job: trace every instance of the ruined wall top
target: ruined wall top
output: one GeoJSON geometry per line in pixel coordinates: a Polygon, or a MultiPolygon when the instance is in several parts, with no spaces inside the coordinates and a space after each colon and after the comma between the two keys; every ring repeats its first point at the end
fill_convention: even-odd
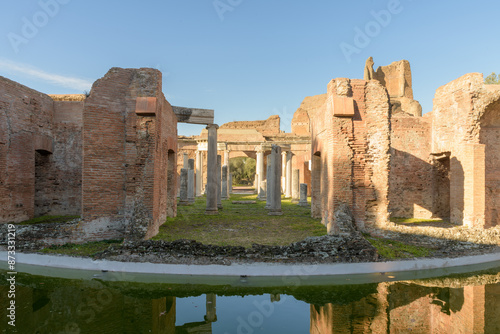
{"type": "Polygon", "coordinates": [[[264,135],[271,135],[280,133],[280,117],[277,115],[271,115],[267,120],[247,121],[238,121],[226,123],[220,126],[220,129],[254,129],[258,131],[264,135]]]}
{"type": "Polygon", "coordinates": [[[469,91],[478,90],[484,85],[483,74],[481,73],[468,73],[444,85],[439,87],[436,91],[435,95],[435,99],[439,99],[456,91],[469,91]]]}
{"type": "MultiPolygon", "coordinates": [[[[217,138],[218,142],[265,142],[266,140],[262,134],[262,133],[254,129],[230,129],[218,127],[220,128],[217,132],[217,138]]],[[[199,139],[208,139],[208,133],[207,129],[203,129],[200,134],[199,139]]]]}
{"type": "Polygon", "coordinates": [[[432,149],[433,153],[448,152],[456,150],[460,150],[464,142],[473,143],[479,143],[479,137],[481,129],[481,121],[486,112],[500,100],[500,88],[496,85],[486,85],[483,80],[483,75],[480,73],[468,73],[438,88],[433,101],[433,110],[429,117],[432,117],[433,131],[433,144],[432,149]]]}
{"type": "Polygon", "coordinates": [[[365,63],[364,74],[364,80],[366,81],[375,80],[380,82],[386,89],[390,98],[392,114],[405,114],[408,116],[413,116],[422,117],[422,108],[419,102],[413,99],[412,80],[410,64],[407,60],[402,60],[394,62],[386,66],[379,66],[375,72],[373,70],[373,58],[369,57],[365,63]]]}
{"type": "Polygon", "coordinates": [[[86,99],[86,95],[84,94],[49,94],[50,97],[55,101],[69,101],[73,102],[77,101],[80,102],[85,100],[86,99]]]}
{"type": "Polygon", "coordinates": [[[160,95],[164,97],[162,91],[162,74],[159,70],[151,68],[125,68],[113,67],[101,78],[94,82],[90,94],[87,98],[86,102],[89,103],[93,101],[97,101],[102,97],[100,97],[105,91],[98,91],[98,96],[95,96],[96,89],[103,84],[106,85],[107,83],[115,81],[120,82],[127,81],[131,83],[128,87],[123,86],[124,91],[122,93],[128,92],[132,98],[143,97],[153,97],[160,95]]]}
{"type": "Polygon", "coordinates": [[[306,135],[310,135],[310,120],[313,116],[316,111],[324,105],[326,98],[326,94],[305,97],[301,104],[294,114],[292,121],[292,133],[299,136],[306,135]]]}
{"type": "Polygon", "coordinates": [[[372,79],[377,80],[385,86],[391,98],[405,97],[413,100],[412,81],[410,63],[406,60],[402,60],[394,62],[386,66],[379,66],[375,72],[373,72],[373,58],[369,57],[365,65],[364,78],[367,81],[372,79]]]}

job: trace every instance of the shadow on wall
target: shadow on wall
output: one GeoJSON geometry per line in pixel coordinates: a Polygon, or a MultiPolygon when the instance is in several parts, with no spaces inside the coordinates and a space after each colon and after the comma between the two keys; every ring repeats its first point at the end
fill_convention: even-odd
{"type": "Polygon", "coordinates": [[[464,216],[464,170],[462,164],[456,157],[452,157],[447,153],[432,156],[432,163],[423,160],[407,152],[391,148],[391,167],[389,183],[389,193],[391,217],[406,218],[419,218],[423,219],[438,218],[448,221],[458,225],[462,225],[464,216]]]}

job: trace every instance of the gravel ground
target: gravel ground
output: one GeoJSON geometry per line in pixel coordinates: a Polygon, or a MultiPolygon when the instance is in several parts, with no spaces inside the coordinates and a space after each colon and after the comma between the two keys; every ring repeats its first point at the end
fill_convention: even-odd
{"type": "MultiPolygon", "coordinates": [[[[313,237],[285,246],[266,246],[254,244],[251,248],[247,248],[231,246],[216,246],[206,245],[190,240],[178,240],[173,242],[157,241],[143,241],[126,243],[121,246],[115,246],[97,255],[97,258],[122,261],[139,262],[199,264],[221,264],[263,262],[296,263],[350,263],[388,261],[379,256],[376,249],[365,239],[361,233],[357,232],[349,236],[331,236],[313,237]]],[[[370,231],[371,236],[399,241],[403,243],[428,248],[430,252],[429,258],[457,257],[483,254],[495,252],[500,252],[500,227],[487,230],[481,230],[447,226],[407,226],[392,224],[385,229],[370,231]]]]}
{"type": "Polygon", "coordinates": [[[376,249],[358,232],[356,235],[346,237],[334,236],[311,237],[299,242],[293,243],[287,246],[268,246],[255,244],[250,248],[234,246],[221,246],[205,245],[192,240],[179,240],[171,242],[150,240],[125,243],[120,246],[115,246],[97,255],[96,258],[122,261],[164,263],[203,264],[221,264],[263,262],[296,263],[336,263],[340,262],[349,263],[378,261],[378,255],[376,249]]]}

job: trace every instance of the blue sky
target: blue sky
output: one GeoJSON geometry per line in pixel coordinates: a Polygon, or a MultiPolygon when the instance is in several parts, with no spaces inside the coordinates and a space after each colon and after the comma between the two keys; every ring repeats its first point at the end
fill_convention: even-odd
{"type": "MultiPolygon", "coordinates": [[[[500,72],[498,22],[500,3],[496,1],[363,0],[347,1],[319,0],[314,1],[274,0],[174,0],[140,1],[49,0],[27,1],[2,1],[0,8],[0,74],[44,93],[81,93],[112,67],[154,67],[163,71],[163,92],[172,105],[215,109],[215,122],[219,124],[231,121],[265,119],[274,113],[282,117],[282,130],[289,132],[291,118],[305,96],[325,93],[327,82],[336,77],[362,78],[365,59],[373,55],[376,67],[402,59],[409,60],[412,68],[414,97],[422,103],[424,113],[432,110],[432,99],[438,87],[468,72],[500,72]]],[[[202,126],[179,124],[179,135],[199,134],[202,126]]]]}

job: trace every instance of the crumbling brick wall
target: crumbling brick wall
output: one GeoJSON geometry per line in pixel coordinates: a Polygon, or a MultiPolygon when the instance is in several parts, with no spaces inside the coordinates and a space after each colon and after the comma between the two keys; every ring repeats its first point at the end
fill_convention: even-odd
{"type": "Polygon", "coordinates": [[[376,81],[351,80],[341,78],[330,81],[327,90],[328,94],[325,104],[310,117],[312,121],[313,187],[313,216],[321,217],[329,232],[334,234],[347,232],[353,228],[335,220],[335,213],[342,205],[347,205],[352,213],[356,226],[361,229],[371,225],[381,225],[387,222],[389,160],[390,133],[389,124],[389,100],[385,89],[376,81]]]}
{"type": "Polygon", "coordinates": [[[170,197],[175,194],[176,184],[169,185],[167,172],[170,163],[176,165],[177,139],[177,121],[170,105],[165,99],[161,90],[161,73],[153,69],[128,69],[112,68],[103,78],[95,82],[85,104],[83,119],[84,123],[83,134],[83,183],[82,214],[89,227],[87,232],[89,236],[113,238],[126,235],[130,238],[147,238],[157,233],[160,224],[164,222],[168,212],[168,205],[172,206],[174,215],[176,202],[170,197]]]}
{"type": "Polygon", "coordinates": [[[0,76],[0,223],[17,222],[30,219],[43,214],[60,215],[76,215],[80,214],[81,154],[81,123],[78,117],[79,109],[68,111],[68,115],[64,116],[63,108],[48,96],[0,76]]]}
{"type": "Polygon", "coordinates": [[[431,137],[431,128],[430,119],[410,115],[402,113],[392,115],[391,120],[391,163],[389,189],[390,210],[392,217],[423,218],[429,218],[433,217],[433,166],[430,155],[431,137]]]}
{"type": "Polygon", "coordinates": [[[497,209],[500,199],[500,195],[497,190],[500,178],[498,171],[499,162],[496,154],[500,149],[496,127],[498,120],[498,102],[500,98],[500,88],[494,85],[484,85],[482,73],[469,73],[437,89],[434,100],[434,108],[432,114],[432,151],[433,155],[446,154],[450,156],[450,221],[456,224],[484,228],[496,225],[500,219],[497,209]]]}

